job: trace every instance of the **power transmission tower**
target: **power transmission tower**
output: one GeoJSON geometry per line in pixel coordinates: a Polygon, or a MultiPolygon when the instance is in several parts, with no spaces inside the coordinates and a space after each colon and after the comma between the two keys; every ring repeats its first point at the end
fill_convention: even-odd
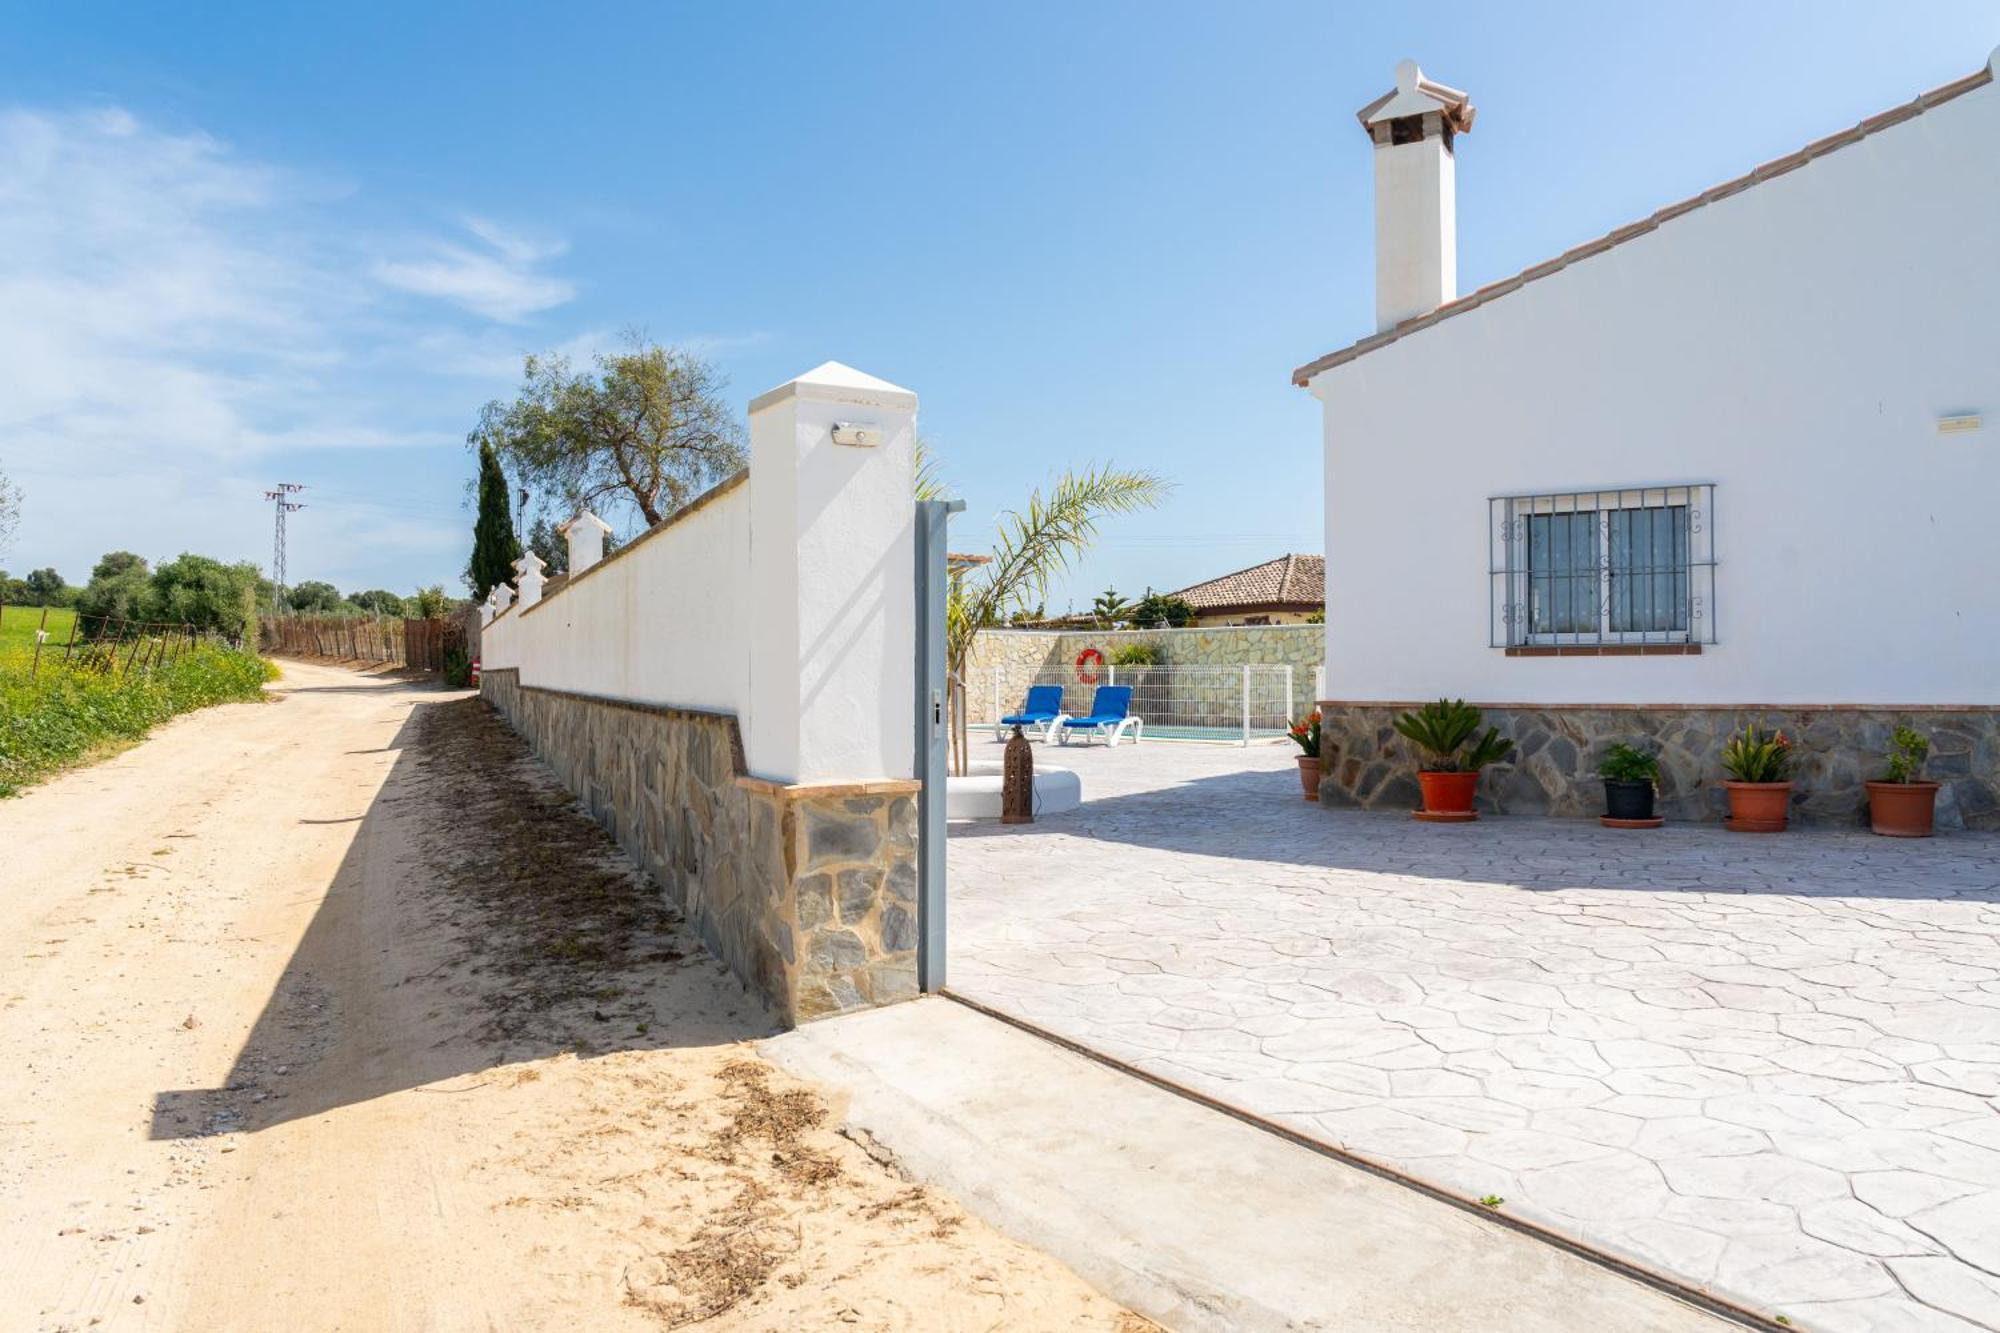
{"type": "Polygon", "coordinates": [[[271,613],[275,618],[280,612],[286,580],[286,517],[288,513],[303,509],[305,504],[289,500],[289,496],[306,488],[302,483],[278,483],[275,489],[264,492],[265,499],[273,501],[275,509],[275,530],[272,574],[273,584],[271,613]]]}

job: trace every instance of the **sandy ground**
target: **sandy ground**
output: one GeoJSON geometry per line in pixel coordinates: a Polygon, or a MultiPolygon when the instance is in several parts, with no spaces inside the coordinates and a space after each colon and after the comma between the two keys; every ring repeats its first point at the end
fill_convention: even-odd
{"type": "Polygon", "coordinates": [[[892,1157],[861,1134],[843,1135],[839,1097],[764,1063],[748,1043],[771,1032],[768,1015],[711,959],[477,700],[401,681],[294,663],[269,704],[228,706],[176,721],[143,745],[0,807],[0,1329],[733,1329],[1148,1329],[1053,1261],[1008,1240],[904,1176],[892,1157]]]}

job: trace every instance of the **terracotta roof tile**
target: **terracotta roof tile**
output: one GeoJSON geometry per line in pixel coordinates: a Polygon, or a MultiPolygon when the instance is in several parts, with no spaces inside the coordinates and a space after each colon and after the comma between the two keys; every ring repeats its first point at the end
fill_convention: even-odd
{"type": "Polygon", "coordinates": [[[1316,609],[1324,604],[1324,556],[1295,553],[1179,590],[1168,595],[1184,599],[1199,613],[1220,613],[1231,609],[1300,607],[1316,609]]]}

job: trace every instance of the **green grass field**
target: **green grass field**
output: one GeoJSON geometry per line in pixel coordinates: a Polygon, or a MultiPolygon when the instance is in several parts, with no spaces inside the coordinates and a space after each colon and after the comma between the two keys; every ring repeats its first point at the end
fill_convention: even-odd
{"type": "MultiPolygon", "coordinates": [[[[0,668],[26,665],[33,658],[36,630],[42,626],[43,608],[7,606],[0,613],[0,668]]],[[[72,610],[60,608],[46,608],[48,641],[43,650],[45,661],[51,646],[60,657],[62,644],[68,639],[75,616],[72,610]]]]}
{"type": "Polygon", "coordinates": [[[152,727],[176,715],[220,703],[257,699],[276,669],[260,657],[207,642],[135,669],[91,669],[92,657],[79,650],[76,661],[66,669],[62,651],[74,618],[70,611],[49,610],[39,670],[31,673],[37,630],[44,627],[40,610],[8,608],[0,617],[0,798],[40,779],[143,738],[152,727]]]}

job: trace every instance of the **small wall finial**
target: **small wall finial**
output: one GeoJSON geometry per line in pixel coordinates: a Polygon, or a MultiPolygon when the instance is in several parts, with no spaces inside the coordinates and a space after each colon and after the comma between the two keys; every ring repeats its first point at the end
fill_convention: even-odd
{"type": "Polygon", "coordinates": [[[1406,58],[1396,64],[1394,74],[1396,85],[1399,91],[1405,93],[1414,93],[1422,74],[1419,65],[1414,59],[1406,58]]]}
{"type": "Polygon", "coordinates": [[[588,509],[582,507],[574,517],[557,528],[567,541],[569,572],[572,578],[595,565],[603,558],[606,535],[611,531],[610,526],[588,509]]]}

